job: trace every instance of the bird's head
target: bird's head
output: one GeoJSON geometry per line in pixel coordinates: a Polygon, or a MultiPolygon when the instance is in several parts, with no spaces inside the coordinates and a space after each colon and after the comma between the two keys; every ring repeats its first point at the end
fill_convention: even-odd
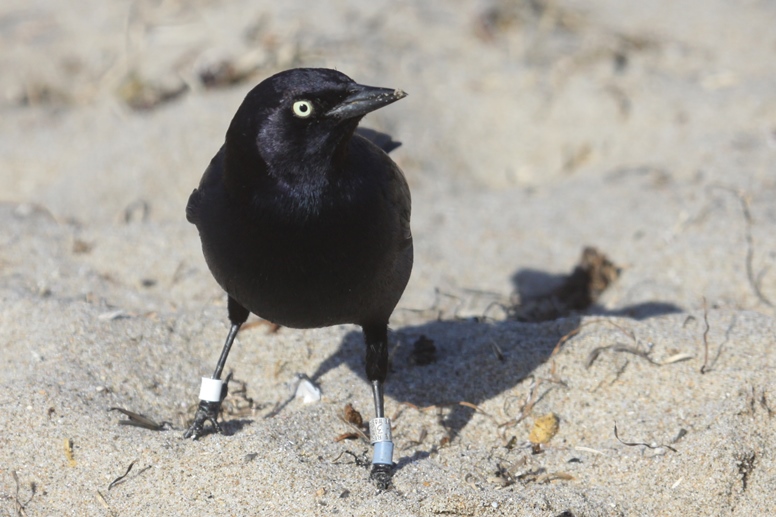
{"type": "Polygon", "coordinates": [[[329,69],[307,69],[302,68],[284,71],[264,80],[248,94],[236,114],[227,133],[227,152],[246,156],[258,154],[266,168],[268,174],[284,182],[295,183],[300,180],[308,181],[336,168],[337,161],[343,157],[350,139],[361,118],[368,113],[403,98],[406,94],[400,90],[367,86],[358,84],[341,72],[329,69]]]}

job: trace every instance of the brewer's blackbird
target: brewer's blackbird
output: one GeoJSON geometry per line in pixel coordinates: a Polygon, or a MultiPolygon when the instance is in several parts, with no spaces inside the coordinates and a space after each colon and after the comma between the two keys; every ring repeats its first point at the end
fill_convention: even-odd
{"type": "Polygon", "coordinates": [[[383,487],[389,482],[393,463],[390,421],[384,416],[383,387],[387,372],[387,323],[409,279],[414,257],[410,224],[410,192],[402,172],[384,151],[354,131],[365,114],[405,97],[404,91],[360,85],[338,71],[327,69],[291,69],[264,80],[247,95],[228,128],[224,144],[213,159],[186,205],[186,218],[198,228],[205,259],[213,275],[228,296],[228,311],[231,327],[212,378],[203,378],[199,408],[185,437],[200,437],[208,420],[218,432],[217,416],[227,389],[220,377],[234,337],[251,312],[278,325],[295,328],[313,328],[352,323],[362,327],[366,345],[366,373],[373,389],[376,417],[369,425],[374,451],[372,478],[383,487]]]}

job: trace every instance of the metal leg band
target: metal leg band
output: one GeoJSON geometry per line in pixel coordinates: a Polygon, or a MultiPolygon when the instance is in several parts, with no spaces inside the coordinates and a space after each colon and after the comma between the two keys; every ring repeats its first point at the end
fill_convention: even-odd
{"type": "Polygon", "coordinates": [[[374,447],[374,454],[372,463],[376,465],[380,464],[385,465],[393,465],[392,457],[394,448],[392,439],[390,418],[375,418],[370,421],[370,439],[374,447]]]}

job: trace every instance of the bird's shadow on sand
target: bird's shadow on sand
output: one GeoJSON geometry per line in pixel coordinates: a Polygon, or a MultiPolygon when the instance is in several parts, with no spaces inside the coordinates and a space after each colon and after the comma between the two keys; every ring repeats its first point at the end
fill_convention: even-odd
{"type": "MultiPolygon", "coordinates": [[[[398,402],[407,402],[419,407],[435,406],[448,408],[443,423],[451,438],[455,437],[473,416],[475,410],[462,402],[478,405],[512,388],[548,359],[561,338],[576,329],[585,315],[602,315],[628,317],[639,320],[682,311],[679,307],[667,303],[656,302],[633,305],[611,312],[594,304],[584,312],[555,320],[536,323],[511,320],[485,323],[478,318],[438,320],[415,326],[406,326],[395,331],[392,343],[399,343],[392,351],[390,372],[385,387],[386,395],[398,402]],[[432,364],[420,365],[413,353],[413,344],[422,335],[434,341],[437,359],[432,364]]],[[[315,382],[332,369],[345,364],[364,379],[364,390],[370,389],[365,376],[364,347],[362,333],[355,331],[345,336],[338,350],[323,362],[311,377],[315,382]]],[[[553,289],[565,277],[534,270],[519,270],[512,278],[521,299],[528,299],[533,295],[553,289]]],[[[365,419],[374,410],[365,408],[365,419]]]]}

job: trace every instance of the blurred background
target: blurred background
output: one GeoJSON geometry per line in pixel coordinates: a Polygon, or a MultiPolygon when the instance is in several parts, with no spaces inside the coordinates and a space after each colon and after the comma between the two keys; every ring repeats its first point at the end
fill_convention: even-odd
{"type": "Polygon", "coordinates": [[[404,1],[376,2],[66,1],[55,2],[7,0],[0,9],[0,200],[41,206],[57,220],[85,228],[118,227],[135,222],[183,225],[185,200],[219,146],[232,115],[248,90],[271,73],[294,66],[336,67],[361,83],[405,89],[410,97],[365,119],[363,125],[389,133],[404,144],[392,156],[403,167],[413,190],[415,231],[423,294],[416,304],[428,304],[434,287],[470,287],[509,296],[518,267],[568,273],[585,245],[597,245],[620,265],[643,273],[608,303],[613,307],[648,301],[669,301],[683,307],[699,307],[704,295],[714,302],[746,307],[768,307],[749,289],[733,290],[753,279],[776,297],[776,276],[767,272],[776,250],[763,241],[776,219],[771,201],[776,183],[776,67],[776,4],[768,1],[677,1],[654,3],[613,1],[505,0],[436,3],[404,1]],[[719,246],[737,250],[734,260],[714,256],[719,246]],[[753,236],[760,248],[748,252],[753,236]],[[457,257],[456,271],[449,267],[450,257],[457,257]]]}

